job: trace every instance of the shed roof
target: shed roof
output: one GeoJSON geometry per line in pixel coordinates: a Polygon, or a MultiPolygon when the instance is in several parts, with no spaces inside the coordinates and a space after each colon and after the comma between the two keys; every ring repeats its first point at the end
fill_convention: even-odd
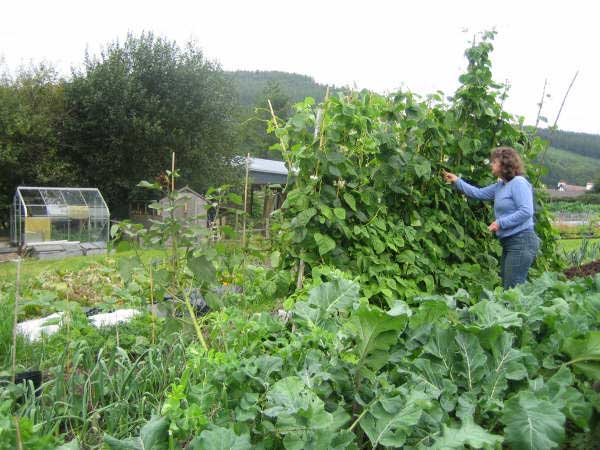
{"type": "Polygon", "coordinates": [[[260,158],[250,158],[250,162],[249,169],[254,172],[270,173],[274,174],[287,175],[288,171],[283,161],[272,160],[260,158]]]}

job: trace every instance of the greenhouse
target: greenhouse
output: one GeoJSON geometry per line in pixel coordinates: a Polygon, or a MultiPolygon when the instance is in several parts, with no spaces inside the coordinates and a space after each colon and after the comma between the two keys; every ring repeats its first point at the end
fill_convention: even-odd
{"type": "Polygon", "coordinates": [[[94,188],[65,188],[29,187],[19,186],[16,191],[11,211],[10,231],[12,243],[22,246],[32,244],[64,241],[86,243],[105,243],[109,238],[109,223],[110,217],[109,210],[99,190],[94,188]]]}

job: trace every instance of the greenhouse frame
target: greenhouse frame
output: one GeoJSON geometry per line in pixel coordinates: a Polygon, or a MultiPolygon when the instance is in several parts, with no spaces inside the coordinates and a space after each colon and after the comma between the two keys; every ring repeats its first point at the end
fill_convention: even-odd
{"type": "Polygon", "coordinates": [[[110,222],[110,213],[106,203],[99,190],[95,188],[37,187],[19,186],[15,193],[11,210],[10,226],[11,240],[14,244],[21,246],[40,243],[59,242],[104,243],[109,240],[110,222]]]}

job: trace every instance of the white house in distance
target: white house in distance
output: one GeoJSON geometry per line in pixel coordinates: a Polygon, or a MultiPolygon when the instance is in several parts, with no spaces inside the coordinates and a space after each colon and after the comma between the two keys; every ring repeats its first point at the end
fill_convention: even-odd
{"type": "Polygon", "coordinates": [[[587,182],[585,186],[581,186],[568,184],[565,180],[560,180],[557,185],[555,189],[548,189],[547,191],[550,197],[554,199],[569,198],[577,197],[583,195],[587,192],[591,192],[593,190],[594,186],[593,182],[587,182]]]}

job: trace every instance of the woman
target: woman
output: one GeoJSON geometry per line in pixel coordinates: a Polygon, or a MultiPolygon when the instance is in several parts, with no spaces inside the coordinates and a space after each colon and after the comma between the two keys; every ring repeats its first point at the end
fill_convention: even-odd
{"type": "Polygon", "coordinates": [[[524,171],[523,162],[515,149],[508,147],[499,147],[493,150],[490,158],[492,174],[499,178],[498,182],[483,188],[474,187],[452,173],[443,171],[443,176],[446,181],[454,184],[457,189],[469,197],[481,200],[494,200],[494,207],[495,219],[488,227],[491,232],[495,232],[500,241],[502,247],[501,266],[500,273],[504,288],[508,289],[525,282],[527,278],[528,271],[534,260],[540,245],[540,241],[535,232],[533,217],[534,211],[533,192],[531,184],[523,177],[524,171]]]}

